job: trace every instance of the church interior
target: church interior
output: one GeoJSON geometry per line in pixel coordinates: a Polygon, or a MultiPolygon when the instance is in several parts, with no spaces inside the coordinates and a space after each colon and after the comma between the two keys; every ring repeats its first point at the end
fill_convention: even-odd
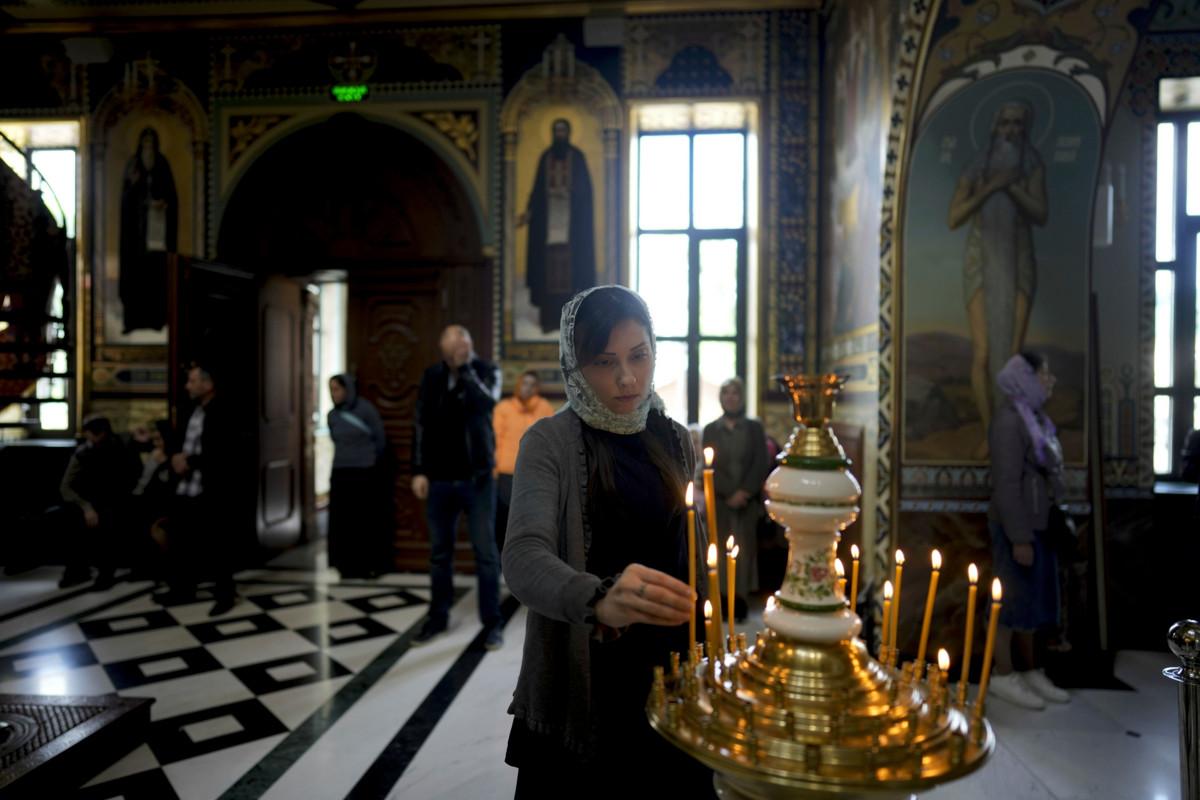
{"type": "Polygon", "coordinates": [[[596,286],[627,286],[649,311],[656,413],[693,429],[697,525],[709,531],[711,620],[691,609],[707,658],[696,661],[694,640],[637,700],[654,732],[719,775],[719,797],[882,797],[1170,800],[1200,797],[1200,604],[1194,582],[1200,538],[1200,2],[1111,0],[0,0],[0,728],[0,795],[102,798],[487,798],[543,796],[517,783],[513,697],[549,624],[580,630],[594,666],[621,572],[590,600],[595,617],[550,621],[518,589],[529,435],[580,409],[573,297],[596,286]],[[858,691],[801,682],[799,651],[851,669],[858,691]],[[444,411],[447,396],[485,401],[482,427],[444,411]],[[445,493],[465,484],[492,488],[457,505],[445,493]],[[734,457],[757,465],[721,484],[734,457]]]}

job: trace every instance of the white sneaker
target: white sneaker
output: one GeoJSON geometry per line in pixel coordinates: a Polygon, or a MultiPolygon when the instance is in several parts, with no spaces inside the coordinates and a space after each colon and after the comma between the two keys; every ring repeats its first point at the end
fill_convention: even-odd
{"type": "Polygon", "coordinates": [[[1014,672],[1006,675],[992,675],[989,690],[990,694],[1001,698],[1019,707],[1034,710],[1041,710],[1045,708],[1045,701],[1026,684],[1021,673],[1014,672]]]}
{"type": "Polygon", "coordinates": [[[1067,703],[1071,700],[1068,692],[1054,685],[1046,675],[1044,670],[1040,669],[1021,673],[1021,677],[1028,687],[1047,701],[1058,703],[1067,703]]]}

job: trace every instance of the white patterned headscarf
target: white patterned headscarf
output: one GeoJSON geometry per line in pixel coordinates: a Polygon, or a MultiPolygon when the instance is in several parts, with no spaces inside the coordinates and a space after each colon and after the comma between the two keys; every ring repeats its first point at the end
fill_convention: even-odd
{"type": "MultiPolygon", "coordinates": [[[[618,414],[605,406],[587,381],[577,360],[574,335],[577,313],[584,299],[595,291],[602,289],[613,289],[628,293],[645,309],[647,320],[650,315],[644,300],[636,293],[622,286],[609,285],[594,287],[583,291],[576,295],[563,306],[560,325],[560,364],[564,377],[568,405],[588,426],[615,434],[632,434],[641,432],[646,428],[647,418],[651,408],[665,414],[663,402],[654,391],[652,376],[647,398],[633,411],[626,414],[618,414]]],[[[652,352],[656,352],[656,342],[652,325],[648,332],[652,352]]]]}

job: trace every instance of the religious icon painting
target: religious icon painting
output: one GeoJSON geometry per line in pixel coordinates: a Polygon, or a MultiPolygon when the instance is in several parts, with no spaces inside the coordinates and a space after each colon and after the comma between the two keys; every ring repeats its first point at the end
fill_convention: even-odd
{"type": "Polygon", "coordinates": [[[902,217],[904,463],[985,463],[988,458],[987,431],[994,407],[1002,401],[994,377],[1012,355],[1029,349],[1045,356],[1058,381],[1045,411],[1057,425],[1067,464],[1084,460],[1089,274],[1092,228],[1091,198],[1095,193],[1100,159],[1103,100],[1073,76],[1049,69],[1015,68],[966,84],[924,114],[913,147],[902,217]],[[957,287],[957,302],[947,302],[947,287],[957,287]]]}
{"type": "Polygon", "coordinates": [[[168,334],[167,273],[170,255],[200,256],[203,231],[203,198],[205,115],[193,92],[165,73],[150,55],[127,65],[124,81],[110,90],[97,109],[93,125],[95,159],[92,172],[95,228],[93,251],[96,306],[94,315],[98,362],[152,362],[164,357],[168,334]]]}
{"type": "Polygon", "coordinates": [[[502,291],[504,356],[530,362],[556,362],[559,321],[562,307],[575,293],[592,286],[617,281],[619,219],[611,210],[617,198],[618,151],[622,114],[614,89],[591,67],[575,60],[574,47],[562,35],[546,49],[547,68],[534,68],[517,83],[505,103],[501,122],[505,145],[505,247],[502,291]]]}

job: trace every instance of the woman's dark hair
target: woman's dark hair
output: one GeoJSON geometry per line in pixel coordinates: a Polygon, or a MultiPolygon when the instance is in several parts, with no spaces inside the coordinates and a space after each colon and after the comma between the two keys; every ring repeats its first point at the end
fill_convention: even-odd
{"type": "MultiPolygon", "coordinates": [[[[613,329],[622,322],[630,320],[642,325],[649,334],[652,328],[646,307],[634,294],[616,288],[604,288],[592,292],[581,303],[575,318],[574,343],[577,362],[582,368],[605,350],[613,329]]],[[[651,460],[674,495],[681,500],[686,479],[685,462],[670,420],[653,409],[648,417],[646,429],[639,434],[651,460]]],[[[594,510],[607,501],[611,501],[616,494],[612,451],[607,441],[589,426],[583,425],[583,436],[588,456],[589,476],[589,507],[594,510]]]]}
{"type": "Polygon", "coordinates": [[[1046,357],[1041,353],[1036,351],[1026,350],[1020,353],[1021,357],[1028,363],[1035,373],[1046,363],[1046,357]]]}

